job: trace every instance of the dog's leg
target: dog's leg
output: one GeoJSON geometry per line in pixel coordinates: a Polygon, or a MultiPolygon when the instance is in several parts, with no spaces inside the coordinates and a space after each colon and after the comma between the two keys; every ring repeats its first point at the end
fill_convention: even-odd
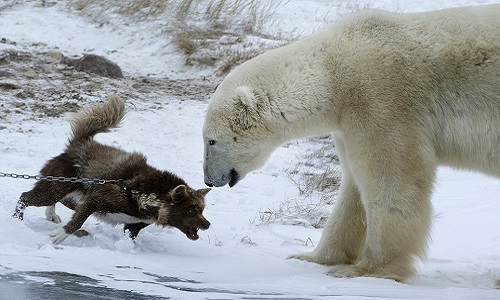
{"type": "Polygon", "coordinates": [[[25,193],[22,193],[20,199],[19,199],[15,209],[15,211],[13,215],[14,218],[18,218],[22,220],[23,220],[24,216],[24,212],[27,207],[25,196],[27,195],[27,192],[23,192],[25,193]]]}
{"type": "Polygon", "coordinates": [[[52,222],[58,224],[62,222],[61,218],[56,214],[55,209],[55,205],[51,205],[46,207],[45,213],[47,220],[52,222]]]}
{"type": "MultiPolygon", "coordinates": [[[[22,193],[19,199],[14,212],[13,217],[23,220],[24,216],[24,212],[27,207],[29,206],[46,206],[42,204],[40,204],[40,202],[45,201],[47,201],[47,197],[43,197],[43,196],[44,195],[39,193],[41,189],[38,184],[35,188],[30,191],[22,193]],[[45,199],[43,200],[38,200],[40,199],[45,199]]],[[[54,203],[52,203],[46,205],[51,205],[56,203],[57,201],[52,202],[54,203]]]]}
{"type": "Polygon", "coordinates": [[[71,220],[63,227],[50,233],[50,239],[54,245],[59,244],[72,234],[81,228],[83,224],[89,216],[96,212],[97,208],[96,204],[91,199],[87,199],[87,200],[77,207],[77,209],[73,215],[71,220]]]}
{"type": "Polygon", "coordinates": [[[76,211],[78,206],[83,203],[83,194],[81,190],[76,190],[66,195],[61,199],[58,201],[61,203],[72,210],[76,211]]]}
{"type": "Polygon", "coordinates": [[[128,230],[129,232],[129,237],[134,240],[137,236],[140,231],[141,230],[149,225],[149,224],[144,223],[140,222],[142,223],[126,224],[124,226],[124,231],[128,230]]]}
{"type": "MultiPolygon", "coordinates": [[[[24,215],[24,210],[29,206],[33,206],[40,207],[47,206],[47,207],[55,205],[59,200],[64,197],[69,193],[76,187],[75,184],[69,183],[64,183],[64,184],[52,182],[44,182],[40,181],[35,184],[33,189],[27,192],[22,193],[17,204],[14,212],[13,217],[18,218],[22,220],[24,215]]],[[[49,220],[56,222],[50,218],[49,220]]]]}

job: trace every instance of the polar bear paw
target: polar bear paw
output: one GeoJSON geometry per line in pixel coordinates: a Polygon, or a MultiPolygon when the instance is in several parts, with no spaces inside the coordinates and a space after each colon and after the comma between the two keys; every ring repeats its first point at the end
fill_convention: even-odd
{"type": "Polygon", "coordinates": [[[337,266],[333,266],[327,274],[334,277],[345,278],[350,278],[364,276],[370,276],[367,272],[367,271],[360,268],[354,265],[335,265],[337,266]]]}
{"type": "Polygon", "coordinates": [[[315,251],[297,254],[288,256],[287,259],[297,259],[309,262],[314,263],[325,265],[333,265],[337,264],[341,262],[345,262],[345,260],[341,259],[339,259],[331,255],[327,255],[323,252],[319,252],[315,250],[315,251]]]}
{"type": "Polygon", "coordinates": [[[309,262],[315,263],[319,263],[318,260],[314,254],[313,256],[313,252],[309,252],[305,253],[301,253],[293,255],[288,256],[287,259],[294,259],[303,260],[309,262]]]}
{"type": "Polygon", "coordinates": [[[387,279],[391,279],[400,282],[407,282],[408,278],[411,277],[411,271],[401,270],[391,270],[390,268],[380,267],[374,270],[367,270],[356,265],[334,265],[327,274],[331,276],[342,278],[365,277],[373,277],[387,279]]]}
{"type": "Polygon", "coordinates": [[[54,245],[58,245],[71,235],[65,232],[64,228],[60,228],[54,231],[49,234],[49,238],[54,245]]]}

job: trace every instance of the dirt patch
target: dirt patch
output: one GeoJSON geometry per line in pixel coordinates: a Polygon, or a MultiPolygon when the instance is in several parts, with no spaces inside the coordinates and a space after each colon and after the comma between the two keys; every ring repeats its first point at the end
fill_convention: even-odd
{"type": "Polygon", "coordinates": [[[125,78],[113,79],[77,71],[72,67],[62,63],[58,55],[54,55],[54,51],[38,51],[38,45],[25,45],[21,46],[10,40],[9,44],[23,50],[12,49],[0,51],[0,58],[0,78],[0,120],[41,119],[49,117],[59,117],[69,112],[74,112],[89,104],[102,101],[107,95],[115,93],[135,108],[142,109],[160,108],[169,101],[176,101],[195,100],[206,101],[214,89],[215,85],[213,78],[196,78],[174,79],[166,77],[152,76],[132,76],[125,74],[125,78]]]}

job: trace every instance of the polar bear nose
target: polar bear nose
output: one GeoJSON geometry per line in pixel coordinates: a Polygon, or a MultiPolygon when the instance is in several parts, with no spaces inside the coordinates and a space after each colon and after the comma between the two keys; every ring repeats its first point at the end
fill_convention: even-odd
{"type": "Polygon", "coordinates": [[[221,187],[227,184],[231,187],[232,187],[237,183],[239,182],[240,178],[240,177],[237,171],[233,168],[231,168],[231,169],[225,172],[220,172],[216,175],[218,176],[211,176],[208,174],[210,170],[206,169],[205,170],[205,184],[210,187],[221,187]],[[216,177],[216,179],[213,178],[216,177]]]}

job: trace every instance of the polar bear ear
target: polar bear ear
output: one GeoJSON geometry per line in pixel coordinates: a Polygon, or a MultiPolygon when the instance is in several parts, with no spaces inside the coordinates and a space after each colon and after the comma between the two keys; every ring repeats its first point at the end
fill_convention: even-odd
{"type": "Polygon", "coordinates": [[[232,124],[233,130],[238,131],[242,130],[246,130],[257,125],[259,118],[257,99],[249,86],[241,86],[237,88],[236,87],[234,101],[235,99],[235,114],[232,115],[232,124]]]}
{"type": "Polygon", "coordinates": [[[233,117],[233,127],[240,129],[245,130],[263,123],[263,119],[266,119],[270,113],[270,104],[268,96],[263,90],[246,86],[241,86],[235,89],[236,112],[233,117]]]}
{"type": "Polygon", "coordinates": [[[254,88],[246,86],[241,86],[235,89],[235,97],[238,102],[242,105],[248,109],[254,110],[256,112],[261,115],[268,113],[271,105],[270,100],[268,94],[263,90],[259,88],[254,88]]]}
{"type": "Polygon", "coordinates": [[[236,98],[242,105],[248,109],[254,109],[257,107],[256,98],[250,87],[246,86],[241,86],[237,88],[236,87],[235,95],[236,93],[236,98]]]}

